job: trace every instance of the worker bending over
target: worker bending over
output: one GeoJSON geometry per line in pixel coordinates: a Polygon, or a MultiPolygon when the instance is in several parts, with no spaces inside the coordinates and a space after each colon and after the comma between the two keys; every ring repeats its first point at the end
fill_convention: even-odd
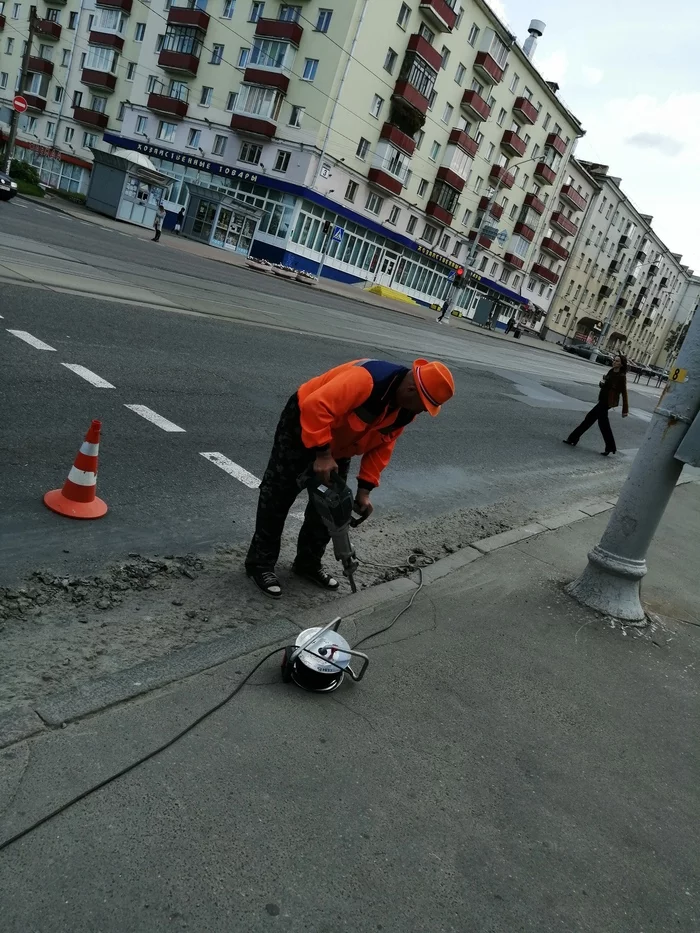
{"type": "MultiPolygon", "coordinates": [[[[311,467],[319,480],[329,484],[333,470],[346,479],[352,456],[362,455],[354,511],[367,517],[372,511],[370,492],[379,485],[381,472],[389,462],[397,439],[418,413],[426,411],[435,416],[454,393],[454,381],[450,370],[442,363],[417,359],[410,368],[384,361],[363,359],[342,364],[306,382],[291,396],[282,413],[276,431],[272,451],[260,488],[255,531],[245,562],[246,572],[267,596],[280,598],[281,588],[274,571],[279,554],[283,529],[289,511],[300,491],[299,477],[311,467]]],[[[330,535],[310,500],[299,535],[293,571],[325,589],[337,590],[339,582],[324,570],[321,563],[330,535]]]]}

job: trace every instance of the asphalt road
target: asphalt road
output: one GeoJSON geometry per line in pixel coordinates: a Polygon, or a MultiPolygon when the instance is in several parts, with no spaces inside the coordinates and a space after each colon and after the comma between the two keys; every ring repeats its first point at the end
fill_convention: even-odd
{"type": "Polygon", "coordinates": [[[654,402],[648,393],[632,393],[632,403],[639,416],[613,422],[622,456],[615,462],[599,458],[600,440],[592,431],[575,452],[560,442],[595,398],[602,368],[581,361],[431,324],[344,298],[310,291],[238,268],[186,256],[168,247],[86,223],[18,201],[0,207],[1,366],[3,427],[0,443],[0,580],[10,582],[39,566],[92,567],[133,550],[187,551],[249,538],[256,496],[240,476],[262,476],[279,410],[300,381],[343,360],[370,355],[405,361],[420,355],[444,358],[454,368],[458,395],[437,420],[422,417],[403,437],[374,504],[415,519],[493,503],[507,497],[552,504],[596,494],[622,479],[654,402]],[[104,421],[98,490],[111,507],[107,518],[88,524],[58,518],[41,505],[42,493],[63,483],[83,434],[94,417],[104,421]],[[165,430],[125,406],[145,406],[181,430],[165,430]],[[61,364],[84,366],[114,388],[99,388],[61,364]],[[200,454],[221,453],[238,467],[238,479],[200,454]],[[23,330],[53,349],[40,349],[10,332],[23,330]]]}

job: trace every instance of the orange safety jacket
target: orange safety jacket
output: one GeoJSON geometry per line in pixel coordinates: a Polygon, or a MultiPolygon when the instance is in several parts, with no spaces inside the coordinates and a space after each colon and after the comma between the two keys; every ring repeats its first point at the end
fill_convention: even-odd
{"type": "Polygon", "coordinates": [[[397,406],[394,392],[408,371],[406,367],[383,361],[363,359],[343,364],[304,383],[297,391],[300,413],[302,443],[307,449],[321,451],[329,448],[335,460],[361,454],[362,458],[358,478],[358,485],[370,489],[379,485],[380,475],[390,460],[396,440],[415,414],[397,406]]]}

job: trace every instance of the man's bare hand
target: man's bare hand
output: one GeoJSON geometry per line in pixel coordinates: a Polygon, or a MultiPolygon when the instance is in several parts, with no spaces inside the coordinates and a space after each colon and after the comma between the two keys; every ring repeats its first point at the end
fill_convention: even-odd
{"type": "Polygon", "coordinates": [[[338,470],[338,466],[330,451],[322,453],[318,453],[313,465],[313,469],[317,479],[323,481],[326,485],[330,485],[331,481],[331,473],[338,470]]]}
{"type": "Polygon", "coordinates": [[[354,503],[354,511],[366,518],[370,516],[373,510],[372,504],[370,500],[370,495],[369,490],[361,488],[357,491],[354,503]]]}

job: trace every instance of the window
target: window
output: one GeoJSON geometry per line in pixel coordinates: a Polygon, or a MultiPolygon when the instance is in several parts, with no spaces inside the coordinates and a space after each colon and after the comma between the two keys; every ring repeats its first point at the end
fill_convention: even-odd
{"type": "Polygon", "coordinates": [[[515,275],[511,286],[513,290],[517,290],[519,288],[521,281],[521,276],[519,275],[515,275]]]}
{"type": "Polygon", "coordinates": [[[438,229],[430,224],[426,223],[423,231],[422,238],[432,245],[435,241],[438,234],[438,229]]]}
{"type": "Polygon", "coordinates": [[[126,104],[124,102],[120,102],[118,109],[117,118],[118,121],[123,121],[125,113],[126,104]]]}
{"type": "Polygon", "coordinates": [[[126,77],[126,81],[133,81],[135,76],[136,68],[136,62],[130,62],[127,64],[126,77]]]}
{"type": "Polygon", "coordinates": [[[425,137],[425,132],[422,130],[418,130],[414,137],[416,144],[416,150],[420,150],[422,144],[425,137]]]}
{"type": "Polygon", "coordinates": [[[259,164],[262,153],[262,146],[256,144],[244,142],[242,143],[238,159],[239,161],[251,164],[259,164]]]}
{"type": "Polygon", "coordinates": [[[354,181],[350,180],[347,185],[345,193],[344,198],[351,203],[354,203],[357,193],[359,189],[359,185],[354,181]]]}
{"type": "Polygon", "coordinates": [[[289,123],[289,126],[299,128],[297,127],[301,127],[305,111],[305,107],[296,106],[292,106],[289,123]]]}
{"type": "Polygon", "coordinates": [[[47,139],[52,140],[55,138],[56,124],[53,122],[47,122],[46,126],[45,133],[47,139]]]}
{"type": "Polygon", "coordinates": [[[87,27],[88,31],[92,31],[95,17],[92,14],[88,16],[88,23],[87,27]]]}
{"type": "Polygon", "coordinates": [[[407,231],[410,235],[414,233],[417,225],[418,219],[414,214],[409,219],[407,226],[407,231]]]}
{"type": "Polygon", "coordinates": [[[91,148],[96,146],[98,138],[96,134],[84,132],[83,137],[83,148],[91,148]]]}
{"type": "Polygon", "coordinates": [[[372,214],[378,215],[382,208],[384,199],[372,191],[368,196],[365,206],[365,209],[372,214]]]}
{"type": "Polygon", "coordinates": [[[173,142],[175,139],[177,128],[177,124],[171,123],[164,121],[160,121],[158,127],[157,138],[164,141],[173,142]]]}
{"type": "Polygon", "coordinates": [[[64,142],[68,143],[72,142],[74,135],[74,128],[70,127],[66,127],[64,133],[64,142]]]}
{"type": "Polygon", "coordinates": [[[237,92],[229,92],[227,99],[226,107],[226,111],[231,112],[235,110],[236,102],[238,96],[237,92]]]}
{"type": "Polygon", "coordinates": [[[512,93],[515,94],[519,85],[520,77],[516,74],[514,74],[511,81],[509,88],[512,93]]]}
{"type": "Polygon", "coordinates": [[[462,244],[457,238],[456,240],[451,254],[453,258],[457,258],[459,254],[462,244]]]}
{"type": "Polygon", "coordinates": [[[514,220],[517,215],[518,211],[518,207],[517,203],[516,203],[512,205],[509,215],[510,220],[514,220]]]}
{"type": "Polygon", "coordinates": [[[147,127],[147,117],[143,116],[139,116],[137,119],[135,132],[140,135],[144,135],[147,127]]]}
{"type": "Polygon", "coordinates": [[[326,9],[321,9],[319,12],[315,30],[326,34],[329,29],[332,17],[332,10],[326,9]]]}
{"type": "Polygon", "coordinates": [[[551,121],[551,114],[547,113],[543,124],[543,129],[546,131],[551,121]]]}
{"type": "Polygon", "coordinates": [[[19,3],[14,3],[13,5],[12,16],[13,19],[18,19],[20,14],[21,4],[19,3]]]}
{"type": "Polygon", "coordinates": [[[493,262],[489,273],[491,277],[495,276],[496,273],[498,269],[498,264],[497,262],[493,262]]]}
{"type": "Polygon", "coordinates": [[[82,106],[83,91],[75,91],[73,97],[73,101],[72,105],[74,108],[82,106]]]}
{"type": "Polygon", "coordinates": [[[286,172],[288,168],[291,156],[291,152],[287,150],[278,150],[274,167],[274,171],[282,173],[286,172]]]}
{"type": "MultiPolygon", "coordinates": [[[[54,102],[60,103],[63,99],[64,88],[61,86],[56,86],[54,92],[54,102]]],[[[0,79],[0,87],[4,86],[3,85],[0,79]]]]}
{"type": "Polygon", "coordinates": [[[378,118],[382,109],[384,101],[379,95],[375,94],[373,98],[372,104],[370,108],[370,113],[373,117],[378,118]]]}
{"type": "Polygon", "coordinates": [[[29,117],[25,128],[25,132],[32,134],[36,134],[37,124],[37,117],[29,117]]]}
{"type": "Polygon", "coordinates": [[[445,233],[441,239],[440,248],[442,251],[446,251],[448,248],[450,240],[449,236],[445,233]]]}
{"type": "Polygon", "coordinates": [[[469,226],[471,221],[472,213],[471,209],[466,209],[461,223],[465,226],[469,226]]]}
{"type": "Polygon", "coordinates": [[[503,267],[499,281],[505,285],[508,283],[510,276],[510,271],[503,267]]]}
{"type": "Polygon", "coordinates": [[[424,196],[428,186],[428,181],[425,179],[421,179],[418,185],[417,193],[420,198],[424,196]]]}
{"type": "Polygon", "coordinates": [[[447,102],[442,118],[442,122],[449,126],[454,112],[454,108],[447,102]]]}
{"type": "Polygon", "coordinates": [[[444,45],[441,50],[442,59],[441,66],[442,69],[446,69],[451,53],[449,49],[444,45]]]}
{"type": "Polygon", "coordinates": [[[213,88],[211,87],[203,86],[201,90],[199,105],[202,106],[209,107],[211,104],[213,93],[213,88]]]}
{"type": "Polygon", "coordinates": [[[361,137],[358,144],[356,151],[356,155],[360,160],[365,160],[370,148],[370,141],[362,137],[361,137]]]}
{"type": "Polygon", "coordinates": [[[482,256],[479,267],[479,271],[485,271],[487,262],[487,258],[486,256],[482,256]]]}
{"type": "Polygon", "coordinates": [[[224,155],[226,147],[227,141],[227,137],[219,134],[215,134],[214,139],[212,150],[213,154],[220,156],[224,155]]]}
{"type": "Polygon", "coordinates": [[[387,219],[386,223],[390,224],[395,226],[396,225],[400,215],[400,208],[394,205],[391,209],[389,216],[387,219]]]}
{"type": "Polygon", "coordinates": [[[313,81],[317,72],[319,61],[320,60],[307,58],[305,61],[304,68],[302,76],[303,80],[313,81]]]}
{"type": "Polygon", "coordinates": [[[222,18],[231,19],[235,9],[235,4],[236,0],[224,0],[223,11],[222,18]]]}
{"type": "Polygon", "coordinates": [[[476,180],[474,187],[474,191],[475,193],[479,193],[483,184],[483,178],[479,176],[476,180]]]}
{"type": "Polygon", "coordinates": [[[461,87],[466,71],[466,67],[461,63],[459,63],[456,72],[454,81],[461,87]]]}
{"type": "Polygon", "coordinates": [[[440,154],[441,146],[437,141],[434,141],[431,147],[429,155],[429,159],[434,162],[435,162],[440,154]]]}
{"type": "Polygon", "coordinates": [[[96,112],[102,113],[106,113],[107,98],[93,96],[91,103],[91,109],[96,112]]]}
{"type": "Polygon", "coordinates": [[[471,84],[471,90],[476,92],[479,96],[483,96],[484,90],[484,85],[479,82],[475,77],[471,84]]]}
{"type": "Polygon", "coordinates": [[[301,6],[284,4],[280,7],[279,20],[293,22],[299,22],[301,14],[301,6]]]}
{"type": "Polygon", "coordinates": [[[495,143],[491,142],[488,147],[486,158],[486,162],[491,162],[495,151],[495,143]]]}
{"type": "Polygon", "coordinates": [[[467,39],[468,43],[473,47],[477,41],[480,31],[476,24],[472,24],[467,39]]]}
{"type": "Polygon", "coordinates": [[[391,48],[389,48],[386,55],[383,68],[390,74],[392,74],[398,58],[396,51],[391,48]]]}
{"type": "Polygon", "coordinates": [[[137,23],[135,29],[134,40],[137,42],[142,42],[144,38],[145,33],[146,25],[145,23],[137,23]]]}
{"type": "Polygon", "coordinates": [[[149,75],[146,86],[147,93],[151,93],[154,92],[161,87],[161,83],[158,77],[154,75],[149,75]]]}
{"type": "Polygon", "coordinates": [[[6,54],[8,54],[9,55],[13,53],[14,42],[14,38],[8,38],[6,42],[6,54]]]}
{"type": "Polygon", "coordinates": [[[78,19],[78,12],[71,12],[69,15],[68,29],[73,30],[77,29],[78,19]]]}
{"type": "Polygon", "coordinates": [[[429,97],[429,105],[428,109],[433,111],[437,98],[437,92],[434,90],[432,90],[429,97]]]}
{"type": "Polygon", "coordinates": [[[118,54],[115,50],[104,47],[91,46],[87,52],[85,66],[90,69],[108,73],[115,73],[117,64],[118,54]]]}
{"type": "Polygon", "coordinates": [[[200,144],[201,136],[201,131],[197,129],[190,129],[189,131],[186,145],[191,148],[198,148],[200,144]]]}
{"type": "Polygon", "coordinates": [[[211,64],[220,65],[223,57],[224,51],[224,45],[220,44],[212,44],[212,52],[210,62],[211,64]]]}
{"type": "Polygon", "coordinates": [[[252,2],[251,9],[249,17],[249,21],[253,23],[257,23],[262,17],[264,12],[264,2],[252,2]]]}
{"type": "Polygon", "coordinates": [[[407,3],[402,2],[399,12],[397,23],[401,29],[405,29],[411,13],[411,10],[407,3]]]}
{"type": "Polygon", "coordinates": [[[433,43],[435,38],[435,34],[425,23],[421,23],[419,30],[419,35],[427,41],[431,46],[433,43]]]}
{"type": "Polygon", "coordinates": [[[503,108],[500,109],[497,119],[498,126],[502,126],[507,114],[506,110],[503,108]]]}
{"type": "Polygon", "coordinates": [[[239,53],[237,63],[237,68],[244,68],[247,66],[250,55],[250,48],[244,47],[239,48],[239,53]]]}

